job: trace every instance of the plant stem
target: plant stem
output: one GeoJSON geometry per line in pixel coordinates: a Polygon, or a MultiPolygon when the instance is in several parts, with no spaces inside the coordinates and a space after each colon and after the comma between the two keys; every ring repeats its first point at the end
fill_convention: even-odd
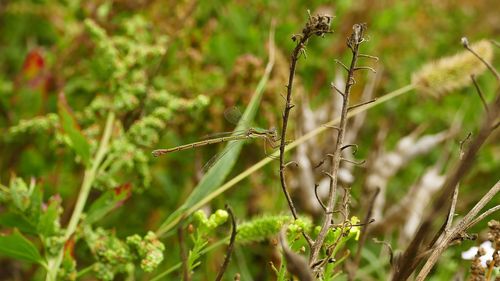
{"type": "MultiPolygon", "coordinates": [[[[324,243],[324,241],[332,223],[333,212],[335,205],[336,193],[338,181],[338,174],[341,158],[341,149],[343,145],[347,122],[348,116],[349,96],[351,89],[355,82],[354,77],[359,50],[359,45],[363,40],[364,26],[357,24],[353,26],[353,32],[348,42],[351,42],[351,45],[348,44],[352,51],[352,58],[350,66],[348,70],[347,80],[344,92],[339,94],[342,94],[343,100],[340,123],[335,147],[332,159],[332,165],[330,177],[327,207],[325,211],[325,217],[319,234],[311,250],[310,263],[310,267],[316,264],[318,260],[320,251],[324,243]]],[[[348,192],[346,188],[345,192],[348,192]]],[[[318,270],[322,270],[319,267],[318,270]]]]}
{"type": "MultiPolygon", "coordinates": [[[[95,180],[97,170],[107,152],[113,126],[115,116],[113,112],[110,112],[107,117],[103,135],[99,144],[99,147],[93,161],[91,167],[85,170],[84,177],[77,201],[63,239],[67,242],[75,232],[86,202],[94,180],[95,180]]],[[[49,270],[46,277],[46,281],[53,281],[57,280],[57,274],[64,255],[64,248],[63,246],[56,258],[49,260],[49,270]]]]}
{"type": "MultiPolygon", "coordinates": [[[[283,118],[282,124],[281,139],[279,150],[280,172],[280,181],[282,189],[294,219],[297,219],[298,217],[295,207],[286,186],[285,169],[287,165],[284,161],[285,153],[285,147],[287,143],[286,138],[286,134],[290,111],[294,106],[292,103],[292,92],[297,62],[301,54],[305,54],[305,48],[309,39],[314,35],[323,37],[324,34],[331,33],[330,26],[331,17],[327,15],[323,15],[311,16],[308,10],[309,16],[308,22],[305,25],[300,35],[295,35],[292,37],[294,41],[298,41],[291,55],[291,60],[287,90],[285,107],[282,118],[283,118]]],[[[309,244],[311,245],[312,241],[304,232],[303,234],[309,244]]]]}
{"type": "Polygon", "coordinates": [[[286,141],[286,134],[288,122],[290,111],[293,107],[291,100],[292,98],[293,81],[294,79],[296,68],[296,64],[298,60],[300,52],[305,48],[305,44],[308,39],[306,36],[303,36],[297,45],[294,49],[291,56],[291,62],[287,90],[286,102],[285,107],[282,118],[283,118],[280,147],[279,149],[280,153],[280,179],[282,190],[285,196],[290,209],[294,219],[298,218],[295,208],[289,193],[287,189],[285,177],[285,165],[284,160],[286,141]]]}

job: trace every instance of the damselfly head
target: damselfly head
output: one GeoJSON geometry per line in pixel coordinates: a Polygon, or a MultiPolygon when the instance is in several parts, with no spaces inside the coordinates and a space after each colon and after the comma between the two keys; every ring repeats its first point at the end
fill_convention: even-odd
{"type": "Polygon", "coordinates": [[[161,150],[154,150],[153,152],[152,150],[152,154],[154,157],[158,157],[162,155],[163,154],[161,150]]]}

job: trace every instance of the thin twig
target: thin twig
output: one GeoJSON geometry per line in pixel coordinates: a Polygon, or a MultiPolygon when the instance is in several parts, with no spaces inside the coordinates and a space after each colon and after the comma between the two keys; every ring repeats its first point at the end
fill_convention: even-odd
{"type": "Polygon", "coordinates": [[[340,161],[341,160],[342,161],[346,161],[344,162],[350,163],[354,165],[362,165],[366,163],[366,160],[356,161],[355,161],[341,157],[340,161]]]}
{"type": "Polygon", "coordinates": [[[317,200],[320,205],[325,212],[326,212],[326,207],[322,201],[319,197],[317,190],[318,190],[319,184],[315,184],[314,189],[314,193],[317,200]]]}
{"type": "Polygon", "coordinates": [[[475,77],[475,75],[471,75],[471,80],[472,80],[478,94],[484,107],[486,112],[488,112],[488,108],[487,103],[481,90],[479,86],[475,77]]]}
{"type": "Polygon", "coordinates": [[[428,247],[429,249],[433,247],[438,240],[438,239],[442,237],[443,233],[448,233],[451,229],[457,201],[458,197],[458,195],[459,185],[457,185],[454,192],[452,202],[448,214],[447,218],[439,230],[435,235],[428,247]]]}
{"type": "Polygon", "coordinates": [[[358,57],[362,57],[372,59],[376,61],[377,63],[379,60],[379,58],[375,56],[364,54],[359,54],[358,57]]]}
{"type": "Polygon", "coordinates": [[[358,145],[356,144],[347,144],[349,145],[345,145],[341,148],[341,152],[342,151],[348,148],[352,147],[354,148],[352,153],[353,155],[357,153],[358,149],[358,145]]]}
{"type": "Polygon", "coordinates": [[[180,224],[178,228],[178,233],[177,231],[178,236],[178,240],[180,249],[180,253],[182,266],[183,278],[184,281],[188,281],[190,280],[190,276],[188,267],[187,260],[188,259],[186,246],[184,242],[184,229],[182,224],[180,224]]]}
{"type": "Polygon", "coordinates": [[[323,125],[323,127],[333,129],[339,131],[340,131],[340,128],[336,126],[332,125],[323,125]]]}
{"type": "Polygon", "coordinates": [[[351,110],[361,106],[375,102],[377,100],[376,98],[365,102],[364,102],[351,106],[348,107],[348,110],[351,110]]]}
{"type": "Polygon", "coordinates": [[[468,40],[466,37],[462,37],[462,45],[475,56],[484,64],[485,64],[488,69],[492,72],[498,81],[500,81],[500,75],[492,65],[484,59],[471,48],[470,47],[468,40]]]}
{"type": "Polygon", "coordinates": [[[345,70],[348,72],[349,72],[349,68],[343,63],[339,60],[337,59],[333,60],[338,64],[342,66],[344,69],[345,70]]]}
{"type": "MultiPolygon", "coordinates": [[[[318,15],[319,16],[309,16],[309,19],[302,31],[302,34],[298,35],[292,37],[293,41],[298,40],[297,44],[293,51],[292,50],[289,77],[287,87],[286,101],[283,116],[280,147],[279,146],[280,156],[280,181],[282,189],[287,201],[290,210],[295,220],[298,218],[297,212],[290,195],[287,189],[285,175],[285,157],[286,135],[290,112],[293,107],[292,100],[293,83],[296,70],[297,62],[301,53],[304,51],[309,38],[315,35],[321,36],[327,33],[331,32],[329,26],[331,17],[318,15]]],[[[313,241],[307,241],[310,243],[313,241]]]]}
{"type": "Polygon", "coordinates": [[[332,83],[331,86],[331,87],[337,91],[343,98],[345,95],[341,90],[337,88],[337,86],[332,83]]]}
{"type": "Polygon", "coordinates": [[[456,207],[457,200],[458,198],[459,186],[458,184],[455,188],[453,196],[452,201],[448,215],[446,224],[445,231],[449,231],[451,228],[456,207]]]}
{"type": "Polygon", "coordinates": [[[231,219],[232,228],[229,245],[226,251],[225,259],[219,271],[215,280],[218,281],[222,280],[222,278],[225,272],[230,261],[230,258],[233,251],[234,245],[235,240],[237,232],[237,226],[233,212],[229,205],[226,205],[226,209],[228,212],[231,219]]]}
{"type": "Polygon", "coordinates": [[[461,140],[459,144],[460,144],[459,149],[459,158],[461,159],[463,158],[464,150],[464,146],[467,141],[471,139],[472,134],[473,133],[469,132],[466,137],[462,140],[461,140]]]}
{"type": "Polygon", "coordinates": [[[466,227],[467,229],[473,226],[484,219],[485,218],[495,212],[500,210],[500,205],[498,205],[496,206],[491,208],[486,211],[477,217],[469,223],[468,223],[466,227]]]}
{"type": "Polygon", "coordinates": [[[374,73],[376,73],[376,70],[374,68],[365,66],[361,66],[363,67],[357,67],[354,69],[355,71],[362,70],[368,70],[374,73]]]}

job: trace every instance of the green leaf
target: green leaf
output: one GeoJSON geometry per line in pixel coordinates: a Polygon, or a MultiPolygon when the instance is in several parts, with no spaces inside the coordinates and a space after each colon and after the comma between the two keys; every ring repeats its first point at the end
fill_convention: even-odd
{"type": "Polygon", "coordinates": [[[7,212],[3,214],[0,214],[0,225],[9,228],[17,228],[26,233],[35,234],[37,233],[36,227],[33,223],[33,222],[29,220],[24,216],[23,215],[12,212],[7,212]]]}
{"type": "Polygon", "coordinates": [[[60,199],[54,198],[51,199],[47,208],[45,212],[40,216],[40,220],[38,224],[38,229],[39,233],[45,237],[53,236],[57,234],[59,229],[59,217],[60,203],[60,199]]]}
{"type": "Polygon", "coordinates": [[[58,101],[59,115],[62,123],[62,127],[65,133],[69,138],[69,144],[75,152],[81,159],[85,166],[90,166],[90,145],[85,137],[81,132],[77,123],[70,111],[68,106],[65,101],[64,98],[60,98],[59,103],[58,101]]]}
{"type": "MultiPolygon", "coordinates": [[[[159,236],[171,229],[181,218],[190,214],[190,208],[194,206],[203,199],[216,190],[223,182],[232,169],[237,160],[244,142],[238,141],[229,142],[222,153],[224,156],[213,165],[204,176],[183,204],[166,219],[157,232],[159,236]]],[[[240,131],[246,129],[248,125],[252,122],[256,114],[258,108],[273,65],[273,58],[271,58],[266,68],[266,72],[259,82],[256,88],[251,100],[234,131],[240,131]]]]}
{"type": "Polygon", "coordinates": [[[42,208],[43,194],[43,193],[42,189],[38,186],[33,186],[31,189],[30,200],[29,215],[30,219],[34,222],[36,222],[39,220],[42,208]]]}
{"type": "Polygon", "coordinates": [[[92,204],[87,212],[87,215],[85,221],[86,223],[91,224],[99,220],[118,206],[125,200],[130,196],[130,191],[131,185],[132,184],[128,183],[112,190],[108,190],[103,194],[92,204]]]}
{"type": "Polygon", "coordinates": [[[0,236],[0,254],[9,257],[26,261],[41,264],[45,264],[42,257],[33,243],[26,238],[16,229],[11,235],[5,236],[0,236]]]}

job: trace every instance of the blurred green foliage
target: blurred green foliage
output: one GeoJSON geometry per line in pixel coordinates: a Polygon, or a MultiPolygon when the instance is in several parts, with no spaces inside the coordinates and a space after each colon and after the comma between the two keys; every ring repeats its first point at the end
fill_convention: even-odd
{"type": "MultiPolygon", "coordinates": [[[[14,225],[26,234],[41,232],[43,239],[50,239],[56,253],[60,248],[60,226],[48,223],[60,216],[62,225],[67,224],[79,192],[84,170],[97,150],[108,111],[116,112],[117,124],[113,129],[108,155],[98,170],[89,203],[98,204],[98,208],[87,208],[93,227],[84,231],[107,237],[106,247],[125,246],[125,237],[139,233],[142,238],[182,204],[200,179],[200,168],[219,150],[218,146],[180,152],[155,160],[149,154],[155,148],[170,147],[198,140],[209,134],[233,129],[222,119],[224,109],[234,105],[247,106],[268,58],[266,44],[272,20],[276,20],[277,59],[272,76],[267,84],[255,123],[260,127],[276,126],[280,124],[290,51],[294,46],[291,35],[300,32],[309,8],[312,13],[323,12],[335,15],[332,26],[334,33],[321,40],[310,41],[307,58],[300,61],[297,75],[304,92],[315,106],[330,100],[329,81],[333,80],[336,68],[333,59],[348,59],[350,55],[346,50],[345,39],[354,23],[367,22],[369,38],[365,52],[379,57],[385,73],[376,94],[380,95],[408,84],[412,73],[424,63],[460,50],[460,37],[467,36],[471,42],[498,36],[498,13],[493,0],[430,1],[288,1],[165,1],[93,0],[87,1],[31,0],[0,1],[0,181],[15,197],[5,199],[0,191],[0,202],[13,201],[16,216],[4,215],[8,208],[0,204],[0,232],[14,225]],[[28,210],[37,204],[48,207],[42,214],[34,214],[28,210]],[[25,182],[34,177],[38,191],[33,192],[25,182]],[[29,224],[30,216],[44,217],[38,225],[29,224]],[[130,197],[118,193],[113,197],[112,191],[132,189],[130,197]],[[109,207],[118,202],[119,208],[109,207]]],[[[461,137],[476,129],[483,110],[474,90],[470,86],[438,101],[411,94],[370,111],[362,130],[359,157],[367,157],[381,124],[390,122],[391,130],[384,144],[388,148],[419,125],[424,124],[430,133],[447,129],[459,110],[464,119],[461,137]]],[[[256,215],[288,212],[280,190],[276,163],[254,173],[236,188],[213,201],[213,208],[220,208],[229,201],[239,220],[249,219],[256,215]]],[[[500,156],[497,134],[481,153],[476,166],[463,184],[457,213],[468,210],[487,189],[497,181],[500,156]]],[[[256,280],[271,279],[274,273],[267,263],[273,251],[264,241],[254,247],[242,247],[245,254],[232,264],[228,272],[248,271],[256,280]]],[[[421,172],[440,156],[437,151],[414,162],[390,184],[388,200],[400,198],[421,172]]],[[[369,243],[364,251],[359,275],[369,280],[387,279],[389,261],[378,259],[383,246],[369,243]]],[[[474,244],[468,242],[450,249],[442,258],[431,280],[450,280],[459,267],[467,270],[469,262],[460,260],[460,251],[474,244]]],[[[231,176],[265,156],[260,143],[245,146],[231,176]]],[[[204,259],[195,280],[212,280],[223,256],[220,252],[204,259]]],[[[165,271],[179,260],[177,239],[170,235],[163,241],[166,246],[165,260],[157,271],[165,271]]],[[[78,269],[92,265],[92,246],[77,245],[78,269]]],[[[493,97],[495,82],[488,73],[478,79],[488,101],[493,97]]],[[[2,260],[0,277],[9,279],[14,273],[11,260],[2,260]]],[[[42,268],[35,272],[23,265],[23,277],[40,281],[42,268]]],[[[135,269],[137,280],[154,276],[135,269]]],[[[352,187],[354,199],[361,196],[358,182],[352,187]]],[[[355,99],[361,95],[362,87],[357,87],[353,94],[355,99]]],[[[32,249],[32,245],[19,238],[20,245],[32,249]]],[[[39,257],[34,254],[24,260],[38,261],[39,257]]],[[[486,227],[480,223],[473,231],[479,232],[486,227]]],[[[107,268],[99,268],[97,272],[108,274],[107,268]]],[[[68,272],[75,269],[65,260],[68,272]]],[[[229,231],[216,234],[223,238],[229,231]]],[[[132,271],[125,265],[121,272],[132,271]]],[[[354,209],[353,215],[363,216],[354,209]]]]}

